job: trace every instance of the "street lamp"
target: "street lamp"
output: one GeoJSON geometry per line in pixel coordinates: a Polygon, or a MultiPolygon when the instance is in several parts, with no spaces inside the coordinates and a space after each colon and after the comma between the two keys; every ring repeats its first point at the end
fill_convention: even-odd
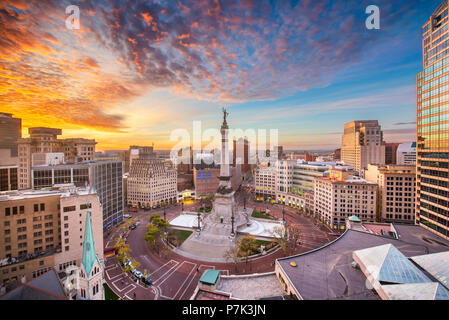
{"type": "Polygon", "coordinates": [[[164,204],[164,209],[163,213],[164,217],[164,220],[166,220],[166,209],[164,204]]]}
{"type": "Polygon", "coordinates": [[[184,202],[182,202],[182,213],[184,213],[184,202]]]}
{"type": "Polygon", "coordinates": [[[235,236],[234,229],[234,219],[235,221],[234,214],[234,209],[232,208],[231,224],[232,229],[231,230],[231,236],[233,237],[235,236]]]}
{"type": "Polygon", "coordinates": [[[285,209],[283,206],[282,215],[283,222],[285,225],[285,209]]]}
{"type": "Polygon", "coordinates": [[[197,213],[198,219],[198,232],[201,231],[200,222],[201,213],[199,212],[197,213]]]}

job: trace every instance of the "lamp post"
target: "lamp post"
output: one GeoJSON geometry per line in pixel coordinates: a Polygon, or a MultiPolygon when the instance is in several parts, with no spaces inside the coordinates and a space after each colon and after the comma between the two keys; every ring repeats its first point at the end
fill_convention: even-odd
{"type": "Polygon", "coordinates": [[[234,220],[235,222],[234,213],[234,209],[232,209],[231,224],[232,229],[231,230],[231,237],[234,237],[235,236],[234,227],[234,220]]]}
{"type": "Polygon", "coordinates": [[[182,215],[184,212],[184,202],[182,202],[182,215]]]}
{"type": "Polygon", "coordinates": [[[166,220],[166,209],[164,204],[164,211],[163,212],[164,220],[166,220]]]}
{"type": "Polygon", "coordinates": [[[286,220],[285,222],[285,209],[283,206],[282,215],[283,222],[285,225],[286,220]]]}
{"type": "Polygon", "coordinates": [[[198,219],[198,232],[200,232],[201,231],[200,222],[201,213],[199,212],[197,213],[198,219]]]}

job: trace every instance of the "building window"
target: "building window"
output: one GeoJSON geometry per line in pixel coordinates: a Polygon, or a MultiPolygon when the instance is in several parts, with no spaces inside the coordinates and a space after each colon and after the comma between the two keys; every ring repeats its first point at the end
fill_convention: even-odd
{"type": "Polygon", "coordinates": [[[76,210],[76,206],[68,206],[70,207],[65,207],[63,208],[63,212],[69,212],[74,211],[76,210]]]}
{"type": "Polygon", "coordinates": [[[91,203],[88,204],[90,205],[85,204],[81,204],[80,206],[80,210],[84,210],[88,208],[91,208],[91,203]]]}
{"type": "Polygon", "coordinates": [[[10,208],[5,208],[5,216],[10,216],[10,208]]]}
{"type": "Polygon", "coordinates": [[[38,204],[34,204],[34,212],[38,212],[39,211],[39,207],[38,204]]]}
{"type": "Polygon", "coordinates": [[[45,203],[41,203],[40,205],[40,209],[41,211],[45,211],[45,203]]]}

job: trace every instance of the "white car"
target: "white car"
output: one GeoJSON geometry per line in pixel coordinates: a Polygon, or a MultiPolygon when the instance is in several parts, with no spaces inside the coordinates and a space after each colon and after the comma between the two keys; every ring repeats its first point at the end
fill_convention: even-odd
{"type": "Polygon", "coordinates": [[[128,218],[128,219],[133,217],[129,214],[124,214],[124,216],[123,214],[124,218],[128,218]]]}
{"type": "Polygon", "coordinates": [[[143,275],[142,272],[139,271],[135,269],[134,268],[133,273],[136,277],[140,279],[143,275]]]}

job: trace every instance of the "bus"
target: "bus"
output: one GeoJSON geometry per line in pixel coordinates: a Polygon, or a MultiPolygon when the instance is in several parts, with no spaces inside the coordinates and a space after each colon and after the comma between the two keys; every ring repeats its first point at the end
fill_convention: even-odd
{"type": "Polygon", "coordinates": [[[107,258],[115,256],[116,252],[116,249],[112,247],[113,248],[105,248],[104,251],[104,258],[107,258]]]}

